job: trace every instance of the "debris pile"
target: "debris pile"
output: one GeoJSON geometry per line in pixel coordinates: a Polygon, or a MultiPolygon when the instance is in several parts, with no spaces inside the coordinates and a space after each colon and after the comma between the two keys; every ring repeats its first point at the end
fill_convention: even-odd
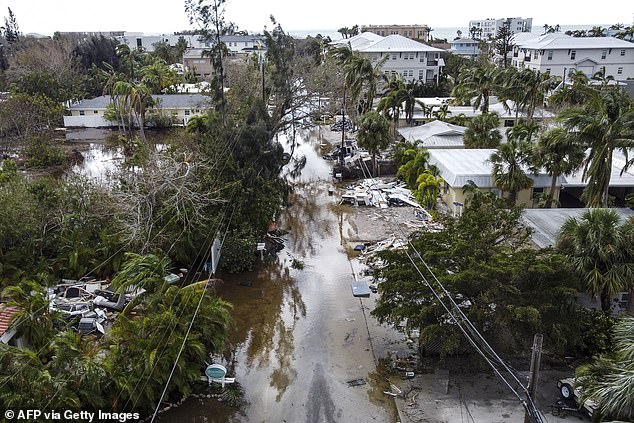
{"type": "Polygon", "coordinates": [[[341,119],[330,126],[331,131],[339,132],[345,129],[345,131],[352,131],[353,129],[353,124],[351,120],[349,119],[341,119]]]}
{"type": "MultiPolygon", "coordinates": [[[[146,290],[141,288],[130,288],[124,293],[116,293],[109,280],[97,280],[93,278],[81,278],[80,280],[64,279],[54,288],[48,288],[49,310],[57,313],[67,322],[68,326],[82,335],[98,332],[104,335],[116,317],[117,313],[121,312],[127,304],[146,290]]],[[[181,280],[179,275],[170,274],[165,277],[166,283],[175,283],[181,280]]]]}
{"type": "Polygon", "coordinates": [[[362,205],[374,207],[385,208],[397,206],[412,206],[419,210],[419,216],[425,220],[431,220],[431,215],[428,214],[416,200],[409,189],[407,188],[405,183],[396,181],[385,183],[375,179],[363,179],[357,184],[351,185],[341,197],[341,203],[349,203],[356,206],[362,205]]]}

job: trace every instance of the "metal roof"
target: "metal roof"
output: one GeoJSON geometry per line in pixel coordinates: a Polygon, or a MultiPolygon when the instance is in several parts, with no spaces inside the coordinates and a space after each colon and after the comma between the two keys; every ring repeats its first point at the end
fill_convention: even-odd
{"type": "Polygon", "coordinates": [[[559,33],[553,33],[522,41],[517,41],[516,44],[519,48],[537,50],[548,49],[552,50],[557,49],[581,49],[630,48],[634,48],[634,44],[614,37],[573,37],[559,33]]]}
{"type": "MultiPolygon", "coordinates": [[[[610,182],[609,187],[634,187],[634,168],[630,167],[626,172],[621,173],[627,162],[625,155],[620,150],[615,150],[613,154],[610,182]]],[[[562,183],[563,187],[584,187],[587,185],[587,181],[582,181],[583,171],[582,169],[573,174],[564,177],[562,183]]],[[[628,155],[628,159],[631,159],[634,155],[634,148],[628,155]]]]}
{"type": "Polygon", "coordinates": [[[341,46],[350,45],[353,51],[371,44],[384,38],[381,36],[371,32],[363,32],[359,34],[350,38],[344,38],[339,40],[333,41],[328,44],[335,46],[341,46]]]}
{"type": "Polygon", "coordinates": [[[370,53],[375,52],[384,52],[388,51],[399,52],[419,52],[423,51],[428,52],[442,52],[445,50],[438,49],[402,36],[400,35],[390,35],[366,47],[359,49],[361,51],[370,53]]]}
{"type": "Polygon", "coordinates": [[[425,148],[440,148],[455,147],[460,148],[464,146],[464,134],[466,127],[450,124],[439,120],[435,120],[426,124],[412,127],[399,128],[398,131],[406,140],[412,141],[425,148]]]}
{"type": "MultiPolygon", "coordinates": [[[[198,108],[207,104],[211,100],[208,96],[197,94],[167,94],[163,95],[152,95],[153,99],[159,101],[162,108],[178,109],[181,108],[185,109],[190,108],[198,108]]],[[[105,109],[111,101],[111,96],[101,96],[91,99],[84,99],[73,105],[68,109],[72,110],[101,109],[105,109]]]]}
{"type": "MultiPolygon", "coordinates": [[[[522,213],[522,221],[528,226],[534,229],[532,236],[532,240],[538,247],[543,248],[554,245],[558,234],[563,224],[570,218],[580,218],[584,213],[591,209],[583,208],[558,208],[554,209],[525,209],[522,213]]],[[[634,210],[626,208],[613,208],[619,215],[622,222],[629,217],[634,215],[634,210]]]]}
{"type": "MultiPolygon", "coordinates": [[[[474,182],[479,188],[496,188],[491,173],[490,155],[497,149],[433,149],[429,150],[430,158],[430,162],[436,164],[440,170],[441,176],[451,187],[460,188],[470,181],[474,182]]],[[[543,171],[536,176],[529,173],[527,174],[534,182],[534,187],[550,187],[551,181],[551,177],[543,171]]]]}

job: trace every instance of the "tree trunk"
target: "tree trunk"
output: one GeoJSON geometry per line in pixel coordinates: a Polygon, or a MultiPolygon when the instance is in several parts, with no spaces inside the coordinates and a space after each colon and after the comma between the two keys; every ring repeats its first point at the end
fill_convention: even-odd
{"type": "Polygon", "coordinates": [[[552,205],[554,196],[554,192],[558,175],[553,173],[552,177],[550,190],[546,204],[546,208],[552,208],[552,205]]]}
{"type": "Polygon", "coordinates": [[[612,168],[612,158],[613,152],[611,149],[607,158],[606,174],[605,176],[604,189],[602,195],[602,205],[605,209],[608,207],[609,191],[609,187],[612,168]]]}
{"type": "Polygon", "coordinates": [[[631,287],[628,291],[627,312],[630,316],[634,316],[634,287],[631,287]]]}
{"type": "Polygon", "coordinates": [[[608,291],[604,289],[601,293],[600,298],[602,311],[607,313],[611,313],[611,296],[608,291]]]}
{"type": "Polygon", "coordinates": [[[517,191],[510,191],[509,194],[509,201],[512,206],[515,206],[517,201],[517,191]]]}

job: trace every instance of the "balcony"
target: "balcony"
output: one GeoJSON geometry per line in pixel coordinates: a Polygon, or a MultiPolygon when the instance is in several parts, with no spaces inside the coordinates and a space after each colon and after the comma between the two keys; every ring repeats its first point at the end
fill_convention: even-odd
{"type": "Polygon", "coordinates": [[[427,62],[427,66],[438,66],[438,64],[437,60],[428,60],[427,62]]]}

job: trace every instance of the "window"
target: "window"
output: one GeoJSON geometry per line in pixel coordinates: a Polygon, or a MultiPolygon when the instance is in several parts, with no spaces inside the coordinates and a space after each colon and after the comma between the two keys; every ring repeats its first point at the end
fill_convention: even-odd
{"type": "Polygon", "coordinates": [[[409,70],[409,77],[413,77],[413,70],[409,70]]]}
{"type": "Polygon", "coordinates": [[[96,109],[95,111],[94,109],[93,114],[98,114],[99,113],[96,109]]]}
{"type": "Polygon", "coordinates": [[[80,116],[84,116],[85,115],[85,111],[84,110],[80,110],[79,113],[80,116]]]}
{"type": "Polygon", "coordinates": [[[443,188],[443,193],[446,194],[448,194],[450,186],[449,185],[446,181],[443,188]]]}
{"type": "Polygon", "coordinates": [[[576,50],[571,50],[570,59],[574,60],[576,57],[576,50]]]}
{"type": "Polygon", "coordinates": [[[419,70],[419,74],[418,78],[419,80],[423,80],[424,78],[425,71],[423,70],[419,70]]]}
{"type": "Polygon", "coordinates": [[[515,122],[513,119],[505,119],[504,122],[504,127],[508,128],[509,127],[513,127],[515,122]]]}
{"type": "Polygon", "coordinates": [[[551,68],[547,68],[546,71],[547,74],[550,74],[551,72],[551,68]]]}
{"type": "Polygon", "coordinates": [[[601,57],[601,59],[606,59],[607,54],[607,50],[602,50],[601,57]]]}
{"type": "Polygon", "coordinates": [[[551,50],[548,51],[547,60],[552,60],[553,56],[553,51],[551,50]]]}
{"type": "Polygon", "coordinates": [[[535,201],[539,200],[541,196],[544,192],[544,188],[542,187],[534,187],[532,190],[532,199],[535,201]]]}
{"type": "Polygon", "coordinates": [[[184,113],[186,116],[190,115],[190,110],[185,110],[184,113]]]}
{"type": "Polygon", "coordinates": [[[623,68],[621,67],[620,66],[617,70],[617,74],[620,75],[624,74],[623,73],[623,68]]]}
{"type": "Polygon", "coordinates": [[[392,60],[397,60],[397,55],[398,54],[394,53],[392,55],[392,60]]]}
{"type": "Polygon", "coordinates": [[[620,56],[625,56],[625,49],[621,49],[623,50],[620,50],[620,56]]]}

